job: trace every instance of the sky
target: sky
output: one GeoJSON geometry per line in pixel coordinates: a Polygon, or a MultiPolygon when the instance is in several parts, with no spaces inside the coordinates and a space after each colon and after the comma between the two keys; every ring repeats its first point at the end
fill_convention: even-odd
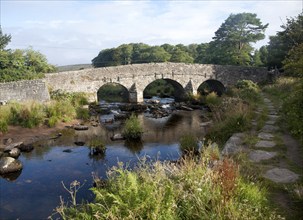
{"type": "Polygon", "coordinates": [[[49,62],[57,66],[75,64],[88,64],[103,49],[115,47],[125,43],[145,43],[151,45],[160,45],[165,43],[176,44],[206,43],[211,41],[215,32],[230,14],[234,14],[246,12],[257,14],[263,24],[270,23],[266,31],[266,38],[253,46],[257,48],[268,43],[270,36],[281,30],[280,26],[286,22],[286,18],[295,17],[302,12],[303,0],[288,0],[242,1],[238,0],[228,1],[221,0],[215,1],[198,0],[194,1],[166,1],[162,0],[104,1],[98,0],[92,1],[71,1],[67,0],[59,1],[53,1],[0,0],[1,10],[0,9],[1,25],[3,33],[12,35],[12,39],[7,48],[14,49],[25,49],[31,47],[45,55],[49,62]]]}

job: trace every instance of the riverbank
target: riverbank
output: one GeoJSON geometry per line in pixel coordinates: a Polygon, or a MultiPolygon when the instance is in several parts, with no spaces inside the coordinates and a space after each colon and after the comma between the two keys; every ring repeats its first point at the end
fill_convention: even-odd
{"type": "Polygon", "coordinates": [[[67,128],[66,127],[81,123],[81,120],[76,119],[69,122],[61,122],[57,123],[54,127],[50,127],[45,125],[42,125],[38,127],[32,128],[26,128],[19,126],[9,126],[8,132],[3,134],[4,133],[0,133],[0,151],[5,148],[6,144],[5,144],[7,140],[11,139],[11,142],[14,143],[18,142],[22,142],[26,144],[31,144],[37,141],[38,141],[50,138],[53,135],[55,135],[63,129],[67,128]]]}

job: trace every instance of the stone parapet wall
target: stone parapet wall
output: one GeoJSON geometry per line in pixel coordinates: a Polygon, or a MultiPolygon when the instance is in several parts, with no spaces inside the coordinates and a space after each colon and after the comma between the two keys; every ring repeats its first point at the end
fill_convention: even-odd
{"type": "Polygon", "coordinates": [[[4,102],[11,101],[26,101],[33,100],[42,102],[50,100],[48,89],[45,83],[41,80],[23,80],[25,81],[20,81],[4,83],[0,83],[0,101],[4,102]]]}

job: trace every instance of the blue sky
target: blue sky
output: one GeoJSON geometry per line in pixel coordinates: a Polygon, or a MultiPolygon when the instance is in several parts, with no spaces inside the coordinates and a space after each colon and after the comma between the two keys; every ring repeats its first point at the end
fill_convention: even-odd
{"type": "Polygon", "coordinates": [[[116,47],[124,43],[136,43],[141,42],[153,45],[160,45],[165,43],[176,44],[205,43],[211,41],[214,33],[231,13],[238,13],[247,12],[256,13],[264,24],[269,23],[266,33],[267,38],[254,45],[258,47],[267,43],[269,35],[274,35],[281,30],[280,25],[286,22],[286,17],[296,17],[302,10],[302,1],[281,0],[277,1],[272,0],[262,1],[241,1],[237,0],[231,1],[155,1],[70,1],[49,1],[1,0],[1,24],[3,32],[12,35],[12,40],[8,47],[12,49],[32,47],[45,55],[51,64],[60,65],[90,63],[93,58],[98,55],[99,51],[106,48],[116,47]]]}

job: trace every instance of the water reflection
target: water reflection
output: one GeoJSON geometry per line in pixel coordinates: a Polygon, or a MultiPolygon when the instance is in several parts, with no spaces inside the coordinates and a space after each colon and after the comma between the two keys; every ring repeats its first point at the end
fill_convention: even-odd
{"type": "Polygon", "coordinates": [[[35,149],[29,153],[23,153],[19,158],[23,164],[23,171],[5,178],[0,178],[0,219],[45,219],[52,213],[54,208],[59,205],[59,197],[62,195],[66,202],[70,199],[62,187],[61,180],[67,185],[76,179],[81,182],[88,181],[85,185],[79,192],[78,197],[79,201],[83,199],[91,201],[93,196],[89,189],[93,184],[92,173],[95,173],[103,178],[106,178],[106,171],[111,167],[117,165],[118,161],[126,162],[133,166],[135,165],[140,157],[146,156],[152,160],[175,160],[180,157],[179,140],[184,133],[191,133],[201,140],[204,136],[204,132],[200,125],[201,122],[200,117],[202,113],[198,111],[187,112],[179,111],[167,117],[159,119],[155,119],[144,117],[142,113],[139,118],[144,128],[143,140],[138,142],[122,141],[111,141],[110,137],[117,133],[121,133],[122,127],[115,124],[105,124],[95,127],[91,127],[86,131],[75,131],[72,129],[67,129],[61,132],[62,136],[35,143],[35,149]],[[92,155],[88,143],[93,139],[102,140],[106,146],[106,150],[104,154],[92,155]],[[84,146],[77,146],[74,142],[84,142],[84,146]],[[66,150],[70,152],[62,152],[66,150]]]}
{"type": "Polygon", "coordinates": [[[125,147],[131,151],[129,152],[132,152],[134,154],[140,154],[140,153],[143,148],[143,141],[141,140],[131,141],[133,140],[126,140],[124,144],[125,147]]]}

